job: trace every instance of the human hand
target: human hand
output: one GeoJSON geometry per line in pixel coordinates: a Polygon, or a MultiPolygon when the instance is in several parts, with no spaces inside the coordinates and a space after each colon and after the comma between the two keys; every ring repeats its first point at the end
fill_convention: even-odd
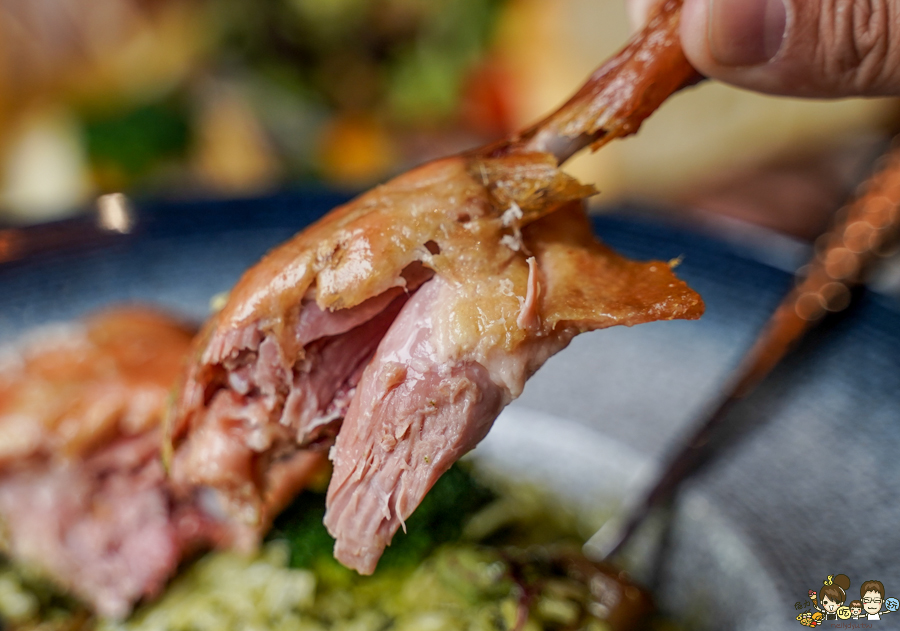
{"type": "MultiPolygon", "coordinates": [[[[781,95],[828,98],[859,96],[900,95],[900,0],[683,0],[681,39],[686,56],[696,69],[708,77],[755,91],[781,95]]],[[[639,25],[657,0],[627,0],[632,20],[639,25]]]]}

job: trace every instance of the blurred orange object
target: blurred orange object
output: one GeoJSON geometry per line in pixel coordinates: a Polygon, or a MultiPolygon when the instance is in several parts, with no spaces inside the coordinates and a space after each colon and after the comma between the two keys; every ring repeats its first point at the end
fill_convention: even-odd
{"type": "Polygon", "coordinates": [[[193,165],[202,184],[227,194],[235,195],[256,193],[274,186],[280,175],[280,166],[269,141],[250,105],[237,88],[221,82],[207,81],[198,109],[193,165]]]}
{"type": "Polygon", "coordinates": [[[351,114],[336,117],[330,121],[322,133],[319,143],[319,160],[324,178],[345,185],[357,185],[370,182],[386,175],[396,163],[396,150],[390,136],[384,126],[372,116],[351,114]]]}

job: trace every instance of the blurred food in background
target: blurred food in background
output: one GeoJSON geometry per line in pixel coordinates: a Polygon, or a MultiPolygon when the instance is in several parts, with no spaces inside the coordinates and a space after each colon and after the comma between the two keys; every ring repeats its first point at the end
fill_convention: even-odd
{"type": "MultiPolygon", "coordinates": [[[[246,195],[311,181],[351,188],[362,188],[429,158],[478,145],[531,122],[563,100],[597,64],[623,44],[630,31],[622,0],[81,0],[0,0],[0,212],[6,221],[39,221],[73,212],[99,193],[122,189],[140,195],[246,195]]],[[[820,208],[832,209],[855,183],[879,140],[893,128],[897,108],[894,100],[851,100],[827,103],[765,97],[709,83],[681,94],[654,116],[639,135],[572,162],[572,173],[599,186],[604,203],[625,197],[702,207],[806,236],[822,221],[820,208]],[[782,186],[786,196],[749,205],[735,200],[735,191],[760,190],[753,173],[778,171],[784,163],[797,166],[793,173],[812,174],[795,187],[782,186]],[[777,220],[802,197],[800,219],[777,220]]]]}
{"type": "Polygon", "coordinates": [[[0,195],[6,216],[38,220],[65,213],[100,192],[120,189],[168,194],[198,191],[229,195],[255,193],[284,183],[314,179],[351,187],[367,185],[413,162],[460,149],[508,131],[512,123],[503,71],[488,50],[503,0],[215,0],[1,0],[0,11],[0,195]]]}

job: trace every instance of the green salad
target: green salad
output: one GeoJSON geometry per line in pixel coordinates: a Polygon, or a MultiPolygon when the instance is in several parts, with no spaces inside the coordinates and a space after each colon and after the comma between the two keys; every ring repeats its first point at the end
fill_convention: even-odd
{"type": "Polygon", "coordinates": [[[160,599],[140,606],[127,621],[95,620],[82,608],[15,568],[0,569],[0,613],[12,629],[95,629],[99,631],[316,631],[330,629],[352,631],[409,631],[578,629],[588,631],[639,628],[648,623],[651,604],[646,594],[614,574],[589,563],[580,555],[575,518],[532,489],[514,487],[498,491],[481,484],[463,466],[456,466],[440,479],[383,557],[374,576],[362,577],[338,564],[332,557],[333,540],[321,524],[325,509],[325,493],[305,492],[276,522],[262,550],[252,558],[229,552],[210,553],[185,567],[160,599]]]}

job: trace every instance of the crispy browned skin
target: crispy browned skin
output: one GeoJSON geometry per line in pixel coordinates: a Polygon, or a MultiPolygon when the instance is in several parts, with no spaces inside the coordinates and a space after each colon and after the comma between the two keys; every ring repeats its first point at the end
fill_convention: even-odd
{"type": "Polygon", "coordinates": [[[405,285],[402,271],[415,262],[458,282],[476,281],[483,272],[508,264],[514,255],[500,240],[513,232],[510,226],[504,226],[501,214],[516,202],[525,215],[515,223],[521,227],[569,202],[594,194],[594,188],[582,185],[558,169],[552,156],[538,153],[497,158],[454,157],[436,161],[412,170],[340,207],[269,254],[245,274],[232,291],[226,307],[215,317],[215,328],[237,328],[255,322],[263,322],[263,328],[275,330],[292,325],[299,312],[298,305],[312,287],[317,306],[330,311],[354,307],[393,288],[405,285]],[[434,255],[425,245],[434,243],[440,251],[434,255]]]}
{"type": "Polygon", "coordinates": [[[704,306],[698,295],[674,275],[669,263],[658,261],[635,261],[624,258],[594,238],[591,224],[584,213],[571,206],[553,215],[553,221],[541,221],[525,234],[526,242],[536,258],[543,277],[541,285],[545,292],[541,297],[542,322],[548,331],[568,326],[584,329],[587,322],[593,330],[619,325],[631,326],[652,321],[678,319],[697,319],[703,314],[704,306]]]}
{"type": "MultiPolygon", "coordinates": [[[[610,326],[701,316],[703,301],[661,262],[637,263],[623,259],[595,240],[581,202],[596,191],[560,171],[558,164],[580,148],[629,134],[672,92],[699,79],[677,43],[680,0],[669,0],[620,54],[599,69],[565,106],[524,133],[482,149],[428,163],[377,187],[331,213],[267,255],[240,279],[224,308],[208,322],[200,337],[169,427],[173,476],[184,483],[216,488],[225,508],[252,522],[260,517],[269,466],[312,441],[309,428],[353,416],[352,428],[372,427],[374,417],[387,424],[358,444],[341,433],[331,457],[336,466],[332,487],[348,489],[342,515],[329,526],[335,532],[359,522],[355,512],[367,490],[356,487],[371,473],[370,460],[376,452],[397,467],[399,485],[413,484],[406,471],[423,473],[409,495],[382,488],[376,493],[404,498],[402,510],[387,500],[367,508],[383,539],[370,550],[357,539],[347,557],[358,555],[360,571],[371,571],[380,548],[447,465],[481,438],[500,408],[520,394],[525,379],[578,333],[610,326]],[[422,393],[422,384],[439,389],[448,383],[440,371],[454,365],[460,416],[455,417],[452,458],[397,461],[398,443],[410,440],[395,427],[385,407],[389,392],[403,384],[410,394],[405,400],[439,401],[422,393]],[[325,389],[309,380],[336,365],[326,352],[380,316],[388,320],[358,338],[378,336],[381,346],[363,351],[334,377],[342,386],[327,392],[334,401],[318,401],[325,389]],[[309,423],[303,401],[315,401],[315,422],[309,423]],[[411,331],[408,339],[390,323],[395,318],[411,331]],[[406,297],[428,284],[428,293],[406,297]],[[475,408],[461,403],[464,390],[475,408]],[[434,304],[422,304],[424,295],[436,297],[434,304]]],[[[441,431],[431,423],[422,432],[441,431]]]]}
{"type": "Polygon", "coordinates": [[[192,338],[192,330],[163,315],[146,309],[124,308],[97,314],[86,322],[83,331],[77,326],[59,333],[59,338],[43,341],[41,350],[28,352],[0,374],[0,468],[33,457],[75,459],[84,458],[97,448],[120,436],[135,436],[159,427],[172,384],[179,373],[192,338]]]}

